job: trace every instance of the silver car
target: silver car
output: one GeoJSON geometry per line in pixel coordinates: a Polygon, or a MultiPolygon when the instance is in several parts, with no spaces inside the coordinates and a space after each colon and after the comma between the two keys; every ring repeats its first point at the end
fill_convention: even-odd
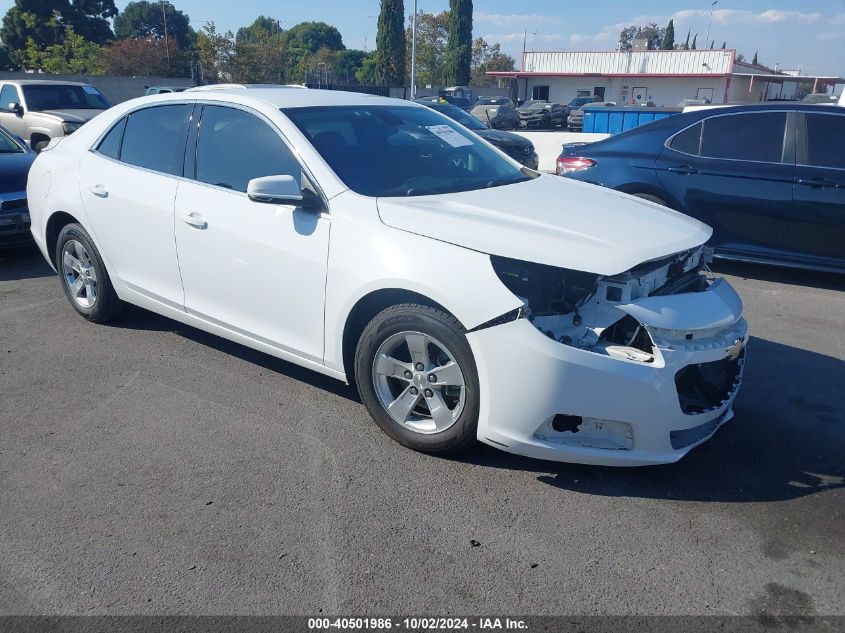
{"type": "Polygon", "coordinates": [[[9,80],[0,82],[0,125],[23,139],[38,153],[45,148],[53,138],[69,135],[85,123],[112,105],[104,95],[91,85],[80,83],[43,80],[9,80]]]}

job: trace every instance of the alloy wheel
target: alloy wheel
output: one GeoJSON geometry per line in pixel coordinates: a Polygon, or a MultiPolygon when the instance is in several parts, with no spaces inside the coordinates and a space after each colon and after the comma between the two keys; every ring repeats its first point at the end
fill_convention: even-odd
{"type": "Polygon", "coordinates": [[[91,309],[97,300],[97,275],[95,266],[89,254],[82,243],[76,240],[67,240],[62,249],[62,273],[71,297],[79,306],[85,309],[91,309]]]}

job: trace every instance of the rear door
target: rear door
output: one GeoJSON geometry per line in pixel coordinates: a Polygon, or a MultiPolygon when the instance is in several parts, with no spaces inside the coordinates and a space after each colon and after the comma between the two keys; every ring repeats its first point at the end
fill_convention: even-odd
{"type": "Polygon", "coordinates": [[[794,144],[788,131],[792,130],[792,118],[784,111],[757,111],[712,116],[670,137],[658,160],[658,177],[670,196],[681,203],[684,212],[712,226],[714,231],[710,244],[723,251],[752,256],[770,256],[780,251],[791,211],[794,170],[794,144]]]}
{"type": "Polygon", "coordinates": [[[174,233],[174,203],[182,175],[188,125],[193,111],[193,104],[155,106],[135,111],[115,124],[94,151],[86,152],[80,163],[80,194],[99,246],[122,282],[132,290],[161,303],[182,309],[184,305],[184,295],[178,266],[174,233]]]}
{"type": "Polygon", "coordinates": [[[845,261],[845,113],[839,113],[832,107],[829,112],[797,112],[797,148],[793,212],[786,233],[783,246],[786,256],[818,261],[822,265],[825,259],[836,259],[840,265],[845,261]]]}

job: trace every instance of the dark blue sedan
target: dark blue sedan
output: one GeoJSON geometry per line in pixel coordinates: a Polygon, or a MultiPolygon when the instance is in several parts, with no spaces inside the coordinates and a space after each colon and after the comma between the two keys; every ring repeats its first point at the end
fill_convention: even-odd
{"type": "Polygon", "coordinates": [[[709,224],[714,230],[710,243],[717,257],[821,270],[845,271],[845,107],[779,103],[706,109],[675,115],[592,144],[565,146],[557,164],[557,174],[626,192],[668,206],[709,224]]]}
{"type": "Polygon", "coordinates": [[[26,195],[27,175],[36,155],[23,141],[0,127],[0,245],[6,245],[15,242],[29,240],[30,219],[27,206],[26,195]]]}

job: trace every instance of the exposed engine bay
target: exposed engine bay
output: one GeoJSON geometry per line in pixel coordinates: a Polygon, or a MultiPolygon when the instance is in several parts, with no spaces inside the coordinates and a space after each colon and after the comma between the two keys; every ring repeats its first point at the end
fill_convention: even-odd
{"type": "Polygon", "coordinates": [[[525,316],[545,335],[563,344],[623,359],[648,363],[654,361],[654,343],[646,328],[619,307],[649,296],[702,292],[710,285],[702,246],[661,259],[644,263],[624,273],[612,276],[599,275],[499,257],[491,257],[495,272],[506,287],[525,302],[525,316]]]}

